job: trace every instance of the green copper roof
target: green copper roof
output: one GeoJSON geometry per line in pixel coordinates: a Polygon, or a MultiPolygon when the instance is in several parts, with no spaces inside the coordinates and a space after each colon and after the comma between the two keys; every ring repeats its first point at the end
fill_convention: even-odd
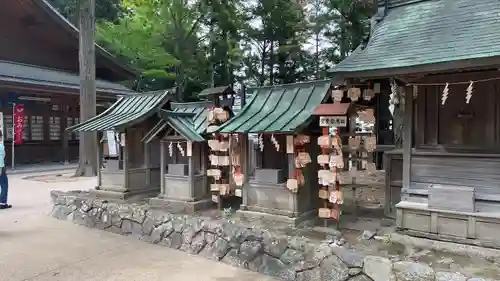
{"type": "Polygon", "coordinates": [[[207,126],[208,107],[212,104],[209,102],[191,102],[189,103],[171,103],[171,110],[160,110],[159,114],[162,119],[150,130],[142,140],[145,142],[149,142],[155,138],[162,131],[169,126],[186,139],[192,141],[200,142],[205,141],[203,134],[205,133],[207,126]]]}
{"type": "Polygon", "coordinates": [[[293,133],[311,119],[311,115],[316,107],[324,101],[328,94],[331,83],[330,79],[329,80],[317,81],[264,87],[258,88],[248,89],[248,92],[252,97],[239,113],[220,127],[218,132],[229,133],[293,133]]]}
{"type": "Polygon", "coordinates": [[[160,91],[147,93],[135,94],[122,97],[104,112],[88,120],[74,126],[68,128],[69,131],[96,131],[119,130],[139,123],[152,116],[167,103],[172,92],[170,89],[165,91],[160,91]]]}
{"type": "Polygon", "coordinates": [[[202,101],[200,102],[176,103],[171,103],[171,107],[174,112],[179,113],[192,113],[194,114],[192,118],[193,129],[199,134],[205,134],[208,124],[207,118],[208,116],[208,109],[213,103],[206,101],[202,101]]]}
{"type": "Polygon", "coordinates": [[[231,86],[217,86],[219,87],[209,88],[205,89],[201,91],[198,95],[200,97],[205,97],[213,95],[227,94],[234,93],[234,91],[231,86]]]}
{"type": "Polygon", "coordinates": [[[346,73],[371,71],[429,65],[433,66],[444,63],[500,56],[500,48],[498,44],[500,40],[500,0],[423,0],[421,1],[394,1],[402,4],[388,9],[387,14],[376,26],[370,39],[364,49],[360,47],[350,56],[340,63],[333,71],[346,73]]]}

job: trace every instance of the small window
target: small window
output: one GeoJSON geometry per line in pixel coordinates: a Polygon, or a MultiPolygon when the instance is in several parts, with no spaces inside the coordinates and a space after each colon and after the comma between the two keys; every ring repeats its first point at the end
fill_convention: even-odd
{"type": "Polygon", "coordinates": [[[31,119],[31,140],[36,141],[43,141],[44,139],[44,123],[43,116],[32,116],[31,119]]]}
{"type": "Polygon", "coordinates": [[[12,115],[4,115],[4,123],[6,135],[6,139],[12,140],[13,125],[12,122],[12,115]]]}
{"type": "Polygon", "coordinates": [[[60,140],[60,135],[61,135],[60,131],[61,131],[60,121],[60,117],[50,117],[49,122],[49,126],[50,140],[60,140]]]}
{"type": "MultiPolygon", "coordinates": [[[[75,140],[79,140],[79,134],[80,133],[76,132],[74,133],[73,134],[73,139],[75,140]]],[[[79,123],[79,118],[77,117],[74,118],[74,123],[75,125],[79,123]]]]}

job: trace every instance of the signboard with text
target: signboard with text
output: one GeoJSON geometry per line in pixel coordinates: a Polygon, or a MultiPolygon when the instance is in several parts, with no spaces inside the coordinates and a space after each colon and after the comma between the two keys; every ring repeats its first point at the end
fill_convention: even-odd
{"type": "Polygon", "coordinates": [[[118,157],[118,150],[119,152],[117,138],[115,131],[106,131],[108,148],[109,156],[112,157],[118,157]]]}
{"type": "Polygon", "coordinates": [[[14,143],[17,144],[22,144],[23,142],[24,126],[25,113],[23,104],[16,104],[14,107],[14,112],[13,116],[14,120],[14,143]]]}
{"type": "Polygon", "coordinates": [[[347,125],[347,116],[320,116],[319,123],[320,126],[323,127],[346,127],[347,125]]]}

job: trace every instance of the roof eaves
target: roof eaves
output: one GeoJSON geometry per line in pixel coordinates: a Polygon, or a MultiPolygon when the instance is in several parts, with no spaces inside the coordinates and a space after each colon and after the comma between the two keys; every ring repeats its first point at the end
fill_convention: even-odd
{"type": "MultiPolygon", "coordinates": [[[[500,26],[497,21],[493,21],[500,7],[497,1],[480,1],[476,4],[465,1],[451,0],[432,1],[428,0],[407,0],[401,1],[395,0],[399,4],[392,6],[387,16],[378,23],[365,49],[358,47],[355,52],[341,62],[329,72],[338,73],[345,77],[373,78],[407,74],[437,72],[494,67],[498,66],[500,53],[493,42],[500,26]],[[406,38],[400,45],[405,46],[417,41],[422,42],[426,49],[418,48],[412,51],[405,48],[395,51],[390,47],[392,42],[400,42],[406,38]],[[474,36],[484,39],[490,37],[489,41],[479,42],[472,48],[465,44],[474,36]],[[492,26],[491,29],[485,28],[476,28],[485,32],[475,36],[465,27],[474,28],[476,22],[478,26],[492,26]],[[447,46],[456,44],[456,48],[450,47],[450,51],[434,46],[447,46]],[[444,11],[455,11],[454,16],[445,15],[444,11]],[[371,56],[377,63],[367,63],[371,56]],[[431,20],[430,27],[421,26],[431,20]],[[425,32],[434,27],[434,38],[431,32],[425,32]],[[454,18],[461,18],[460,22],[453,22],[454,18]],[[461,15],[469,15],[467,19],[462,19],[461,15]],[[474,17],[478,14],[482,14],[482,18],[474,17]],[[417,38],[410,37],[420,33],[417,38]],[[425,42],[430,42],[426,47],[425,42]],[[425,54],[435,54],[429,56],[425,54]],[[416,32],[413,28],[417,28],[416,32]]],[[[423,46],[415,43],[416,46],[423,46]]]]}
{"type": "Polygon", "coordinates": [[[219,86],[211,88],[207,88],[201,91],[198,95],[200,97],[205,97],[213,95],[223,94],[229,91],[231,92],[235,92],[234,91],[231,86],[227,85],[225,86],[219,86]]]}
{"type": "Polygon", "coordinates": [[[99,131],[112,129],[115,130],[121,130],[135,124],[137,124],[151,117],[168,102],[168,90],[162,93],[150,94],[138,94],[123,96],[109,108],[102,113],[81,123],[68,128],[69,131],[99,131]],[[136,111],[124,111],[122,110],[128,106],[130,102],[135,102],[139,104],[146,102],[146,105],[136,111]],[[149,96],[158,96],[157,100],[145,100],[149,96]],[[139,95],[142,100],[137,101],[131,100],[137,97],[139,95]],[[115,112],[117,107],[120,112],[115,112]]]}
{"type": "MultiPolygon", "coordinates": [[[[50,82],[44,81],[40,81],[29,79],[14,78],[10,77],[0,76],[0,81],[5,82],[15,83],[22,84],[37,85],[51,87],[59,88],[68,89],[74,90],[74,94],[78,94],[80,87],[79,85],[75,85],[59,83],[50,82]]],[[[126,91],[110,89],[96,87],[96,91],[104,94],[113,96],[120,95],[129,95],[135,92],[131,91],[126,91]]]]}
{"type": "Polygon", "coordinates": [[[481,69],[496,68],[500,67],[500,56],[495,56],[493,57],[488,57],[472,59],[467,59],[434,63],[427,64],[423,64],[401,67],[397,67],[377,69],[358,70],[354,70],[346,71],[348,70],[332,71],[332,72],[343,78],[383,78],[404,75],[439,73],[450,71],[460,71],[476,69],[481,69]]]}
{"type": "Polygon", "coordinates": [[[89,124],[94,121],[105,116],[114,110],[125,97],[120,97],[116,102],[111,105],[111,106],[101,113],[93,117],[92,117],[85,121],[78,124],[76,124],[67,128],[66,127],[66,131],[74,131],[81,127],[87,125],[85,124],[89,124]]]}
{"type": "Polygon", "coordinates": [[[332,80],[322,80],[289,84],[262,87],[249,89],[250,91],[255,92],[253,97],[250,102],[245,105],[237,115],[219,127],[218,132],[228,133],[292,133],[304,123],[308,123],[312,113],[318,104],[324,101],[328,95],[328,91],[333,81],[332,80]],[[268,107],[268,110],[261,110],[268,107]]]}
{"type": "Polygon", "coordinates": [[[160,132],[164,130],[167,125],[167,123],[165,120],[161,119],[160,119],[156,125],[141,139],[141,142],[150,143],[160,132]]]}
{"type": "MultiPolygon", "coordinates": [[[[77,38],[79,34],[79,30],[53,7],[45,0],[32,0],[34,2],[63,28],[77,38]]],[[[118,61],[117,58],[112,55],[102,47],[97,44],[95,44],[97,52],[101,55],[108,59],[114,64],[118,66],[124,70],[129,74],[130,78],[135,78],[141,73],[135,69],[128,65],[118,61]]]]}
{"type": "Polygon", "coordinates": [[[205,140],[201,134],[196,130],[193,118],[195,115],[195,113],[178,112],[167,110],[159,110],[158,114],[160,118],[167,122],[173,129],[184,137],[188,140],[200,142],[205,140]]]}

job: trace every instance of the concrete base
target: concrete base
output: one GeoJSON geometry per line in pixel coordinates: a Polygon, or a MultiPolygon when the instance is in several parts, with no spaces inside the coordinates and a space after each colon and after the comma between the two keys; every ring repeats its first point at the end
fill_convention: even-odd
{"type": "Polygon", "coordinates": [[[126,201],[141,200],[152,197],[157,195],[161,191],[158,189],[143,189],[130,191],[124,190],[125,191],[117,190],[108,190],[100,188],[98,189],[90,189],[90,196],[93,198],[108,200],[115,201],[126,201]]]}
{"type": "Polygon", "coordinates": [[[500,249],[500,212],[496,213],[464,212],[446,210],[430,209],[426,203],[418,203],[403,201],[396,205],[397,213],[396,221],[399,232],[413,236],[451,242],[467,244],[500,249]]]}
{"type": "Polygon", "coordinates": [[[293,226],[297,226],[303,222],[315,218],[317,212],[316,210],[304,213],[297,216],[288,216],[273,214],[262,212],[256,211],[255,208],[247,208],[243,205],[241,210],[237,210],[237,214],[244,218],[261,218],[267,220],[279,222],[288,224],[293,226]]]}
{"type": "Polygon", "coordinates": [[[159,196],[157,197],[149,199],[149,204],[154,208],[158,208],[168,212],[175,213],[194,213],[198,211],[210,208],[214,203],[209,199],[204,199],[190,202],[171,198],[167,198],[159,196]]]}

